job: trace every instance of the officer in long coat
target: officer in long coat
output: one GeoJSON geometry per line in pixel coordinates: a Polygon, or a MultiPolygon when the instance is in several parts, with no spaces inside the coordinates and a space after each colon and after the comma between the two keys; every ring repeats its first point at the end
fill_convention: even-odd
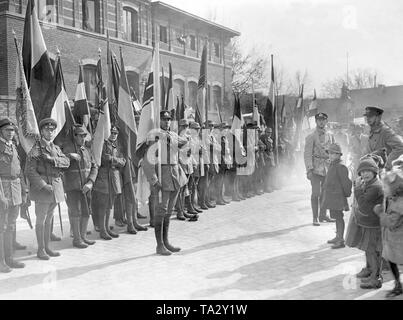
{"type": "Polygon", "coordinates": [[[11,271],[11,268],[24,268],[24,264],[13,259],[13,248],[14,234],[16,227],[16,222],[19,212],[19,208],[22,202],[22,192],[25,188],[22,187],[22,179],[20,163],[16,147],[13,142],[13,138],[15,134],[15,125],[9,118],[0,119],[0,272],[7,273],[11,271]]]}
{"type": "Polygon", "coordinates": [[[70,160],[66,157],[58,146],[53,143],[54,133],[57,126],[56,121],[50,118],[45,118],[39,122],[39,128],[42,138],[36,146],[34,152],[27,158],[26,173],[30,183],[30,199],[35,201],[36,227],[36,233],[38,244],[38,248],[37,257],[42,260],[49,260],[49,257],[55,257],[61,254],[51,250],[49,246],[54,210],[59,203],[65,201],[65,196],[62,178],[64,169],[68,168],[70,164],[70,160]]]}
{"type": "Polygon", "coordinates": [[[155,213],[154,220],[154,226],[156,241],[157,242],[156,253],[162,255],[171,255],[171,253],[180,251],[180,248],[172,246],[169,242],[168,238],[170,219],[174,207],[181,187],[185,185],[187,181],[186,176],[182,169],[178,163],[178,149],[186,145],[187,139],[180,137],[174,132],[170,131],[171,117],[169,111],[161,111],[160,116],[160,131],[151,133],[148,138],[149,143],[149,147],[143,159],[143,169],[148,181],[154,190],[161,192],[161,201],[155,213]],[[160,157],[161,163],[155,160],[159,150],[161,153],[160,157]],[[159,139],[159,143],[155,143],[156,133],[159,139]],[[159,169],[159,164],[161,167],[161,172],[159,169]],[[160,144],[160,148],[156,147],[160,144]],[[159,170],[161,174],[159,177],[159,170]]]}
{"type": "Polygon", "coordinates": [[[324,221],[331,222],[335,221],[326,215],[326,209],[322,208],[319,209],[319,205],[323,195],[323,186],[330,162],[328,153],[326,151],[330,145],[335,142],[334,136],[329,132],[327,131],[326,127],[328,120],[328,116],[324,113],[319,113],[315,115],[316,127],[315,131],[307,136],[305,141],[304,158],[307,174],[307,178],[310,180],[312,188],[311,200],[311,204],[313,215],[313,225],[317,226],[321,224],[319,223],[324,221]],[[319,221],[318,218],[318,210],[319,212],[319,221]]]}
{"type": "Polygon", "coordinates": [[[382,120],[382,115],[384,111],[380,108],[370,106],[365,109],[365,113],[364,115],[368,124],[370,127],[370,133],[366,147],[365,154],[371,153],[375,153],[379,152],[384,148],[386,149],[387,159],[385,167],[388,170],[392,168],[392,162],[400,156],[403,152],[403,142],[402,137],[398,135],[394,132],[392,128],[388,127],[382,120]]]}
{"type": "Polygon", "coordinates": [[[94,185],[92,202],[93,212],[97,214],[98,219],[97,219],[100,230],[100,237],[105,240],[110,240],[119,237],[119,235],[110,230],[109,223],[110,215],[117,195],[122,193],[122,176],[119,170],[125,166],[126,161],[117,143],[117,138],[120,130],[115,126],[112,126],[110,136],[107,141],[105,139],[101,157],[101,165],[99,168],[97,178],[94,185]]]}
{"type": "Polygon", "coordinates": [[[69,216],[73,233],[73,246],[79,248],[86,248],[90,245],[94,245],[95,241],[86,238],[86,234],[88,225],[89,217],[91,213],[91,191],[96,180],[98,172],[98,168],[92,153],[85,145],[85,139],[87,132],[81,124],[74,127],[74,141],[64,146],[63,151],[70,160],[70,167],[65,171],[64,180],[64,188],[67,196],[66,200],[69,211],[69,216]]]}

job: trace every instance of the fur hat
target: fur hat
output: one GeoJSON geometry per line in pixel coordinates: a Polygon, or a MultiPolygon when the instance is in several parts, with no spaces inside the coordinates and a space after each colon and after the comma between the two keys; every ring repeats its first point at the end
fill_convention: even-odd
{"type": "Polygon", "coordinates": [[[375,160],[370,157],[366,157],[368,158],[363,158],[360,162],[358,166],[357,173],[359,175],[361,175],[361,172],[365,170],[375,172],[373,173],[378,174],[379,170],[378,166],[375,161],[375,160]]]}

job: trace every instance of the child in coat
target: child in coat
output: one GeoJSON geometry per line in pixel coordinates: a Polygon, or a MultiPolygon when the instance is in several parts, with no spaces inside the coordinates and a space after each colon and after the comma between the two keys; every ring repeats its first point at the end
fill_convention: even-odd
{"type": "Polygon", "coordinates": [[[349,210],[348,205],[347,198],[351,196],[352,182],[348,176],[348,170],[346,166],[341,163],[342,150],[339,144],[334,143],[329,146],[327,151],[331,162],[324,183],[324,195],[322,207],[330,210],[330,217],[336,220],[336,237],[333,239],[328,241],[329,244],[333,244],[331,248],[336,249],[345,247],[344,238],[344,232],[345,226],[343,210],[347,211],[349,210]]]}

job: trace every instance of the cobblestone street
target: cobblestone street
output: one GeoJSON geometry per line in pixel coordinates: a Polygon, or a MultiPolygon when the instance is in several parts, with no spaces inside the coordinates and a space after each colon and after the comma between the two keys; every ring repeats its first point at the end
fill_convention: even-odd
{"type": "MultiPolygon", "coordinates": [[[[384,272],[384,286],[378,290],[364,290],[359,288],[359,282],[354,276],[365,263],[363,253],[358,250],[349,248],[332,250],[326,241],[334,237],[335,225],[329,223],[316,227],[312,226],[309,197],[310,189],[308,183],[293,184],[278,191],[205,211],[201,214],[198,222],[184,222],[173,219],[171,226],[171,242],[181,247],[181,252],[168,257],[156,256],[153,229],[133,235],[126,234],[124,228],[118,228],[121,233],[120,238],[110,241],[99,240],[91,225],[92,234],[88,237],[98,240],[95,245],[85,250],[71,248],[66,211],[63,205],[64,237],[62,242],[51,244],[63,254],[46,262],[36,259],[36,243],[33,230],[29,229],[24,219],[18,221],[18,241],[28,246],[28,250],[16,252],[18,259],[26,263],[26,268],[7,274],[0,274],[0,299],[243,299],[384,299],[385,292],[393,287],[392,276],[384,272]]],[[[54,229],[60,235],[58,218],[54,229]]],[[[34,216],[32,207],[30,216],[34,216]]]]}

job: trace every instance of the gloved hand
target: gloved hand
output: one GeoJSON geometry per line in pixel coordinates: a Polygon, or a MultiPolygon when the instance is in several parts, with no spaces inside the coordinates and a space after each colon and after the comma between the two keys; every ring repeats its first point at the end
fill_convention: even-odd
{"type": "Polygon", "coordinates": [[[93,183],[90,181],[86,183],[83,187],[82,192],[85,194],[91,190],[92,190],[93,186],[93,183]]]}
{"type": "Polygon", "coordinates": [[[81,160],[81,156],[77,153],[71,153],[70,156],[70,158],[78,162],[81,160]]]}
{"type": "Polygon", "coordinates": [[[46,185],[41,189],[49,193],[53,193],[53,189],[52,185],[48,184],[46,185]]]}

